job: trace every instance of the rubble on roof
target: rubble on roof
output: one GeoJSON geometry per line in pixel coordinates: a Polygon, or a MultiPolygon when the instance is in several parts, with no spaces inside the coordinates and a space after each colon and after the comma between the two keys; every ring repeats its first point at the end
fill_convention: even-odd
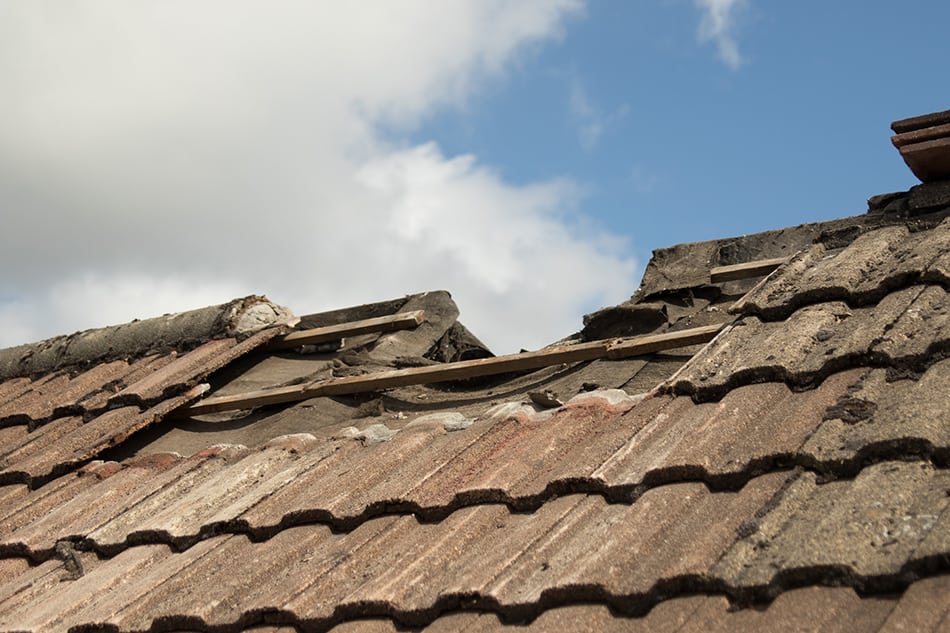
{"type": "Polygon", "coordinates": [[[488,356],[490,352],[458,321],[460,311],[446,292],[433,292],[305,317],[297,328],[313,328],[422,308],[427,320],[414,329],[357,335],[325,349],[265,351],[264,344],[286,330],[267,327],[243,341],[226,333],[191,349],[91,364],[78,374],[55,371],[0,381],[0,630],[395,630],[406,627],[440,630],[754,630],[847,624],[857,630],[937,630],[950,614],[950,401],[945,397],[950,371],[949,196],[939,183],[871,199],[866,215],[732,239],[682,245],[655,252],[641,287],[628,302],[586,316],[583,329],[559,344],[728,324],[711,343],[620,360],[599,359],[465,382],[411,386],[188,419],[165,416],[205,380],[216,394],[233,394],[302,381],[488,356]],[[713,267],[783,258],[768,276],[713,282],[713,267]]]}

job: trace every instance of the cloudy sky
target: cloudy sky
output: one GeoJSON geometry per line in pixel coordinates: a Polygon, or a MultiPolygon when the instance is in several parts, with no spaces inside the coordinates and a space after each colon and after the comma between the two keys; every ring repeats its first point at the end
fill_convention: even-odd
{"type": "Polygon", "coordinates": [[[207,305],[250,293],[264,294],[302,314],[433,289],[451,290],[469,327],[498,353],[541,346],[579,329],[582,314],[632,295],[652,248],[862,213],[867,196],[915,184],[888,141],[890,120],[950,108],[946,61],[950,56],[950,3],[935,1],[602,0],[470,0],[325,2],[0,0],[0,346],[207,305]]]}

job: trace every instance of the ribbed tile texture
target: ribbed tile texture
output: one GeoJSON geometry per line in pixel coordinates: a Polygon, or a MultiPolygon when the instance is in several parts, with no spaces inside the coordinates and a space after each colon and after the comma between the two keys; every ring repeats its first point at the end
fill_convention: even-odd
{"type": "MultiPolygon", "coordinates": [[[[885,381],[885,370],[851,370],[833,375],[812,391],[793,392],[779,382],[737,388],[717,403],[694,404],[689,397],[658,396],[637,402],[617,391],[615,396],[585,395],[555,413],[528,413],[513,407],[495,407],[462,431],[445,432],[444,421],[454,419],[450,414],[430,416],[406,427],[387,442],[366,444],[354,439],[320,440],[307,436],[288,436],[257,450],[221,446],[186,459],[170,455],[140,459],[40,516],[11,517],[5,524],[23,526],[0,534],[0,549],[41,555],[63,538],[82,538],[87,546],[109,554],[142,540],[184,546],[219,531],[248,532],[264,538],[290,525],[316,522],[347,530],[379,514],[412,513],[426,520],[439,520],[459,508],[484,503],[504,504],[518,511],[534,510],[558,495],[585,492],[628,504],[650,488],[683,481],[702,481],[717,490],[736,490],[763,470],[799,465],[821,475],[853,476],[868,459],[898,458],[909,452],[945,460],[950,448],[950,434],[944,421],[950,418],[950,400],[921,398],[928,387],[946,383],[950,360],[935,364],[920,380],[885,381]]],[[[22,493],[9,505],[30,512],[46,488],[22,493]]]]}
{"type": "Polygon", "coordinates": [[[200,395],[200,391],[189,391],[210,373],[265,342],[280,332],[277,327],[255,334],[240,343],[234,338],[213,340],[178,356],[176,352],[148,356],[132,362],[115,361],[95,366],[76,375],[64,371],[34,379],[16,378],[6,382],[0,399],[0,483],[22,482],[34,486],[90,460],[107,448],[122,443],[128,436],[149,425],[170,411],[200,395]]]}
{"type": "Polygon", "coordinates": [[[865,305],[879,301],[891,290],[914,283],[931,283],[950,288],[950,219],[946,219],[934,229],[912,233],[904,226],[893,226],[866,233],[842,250],[830,250],[823,244],[816,244],[800,253],[778,271],[773,279],[749,293],[735,306],[734,311],[772,321],[788,318],[796,308],[817,302],[846,301],[852,306],[865,305]]]}
{"type": "Polygon", "coordinates": [[[950,296],[941,286],[927,285],[901,289],[887,295],[877,305],[854,309],[841,300],[806,306],[796,311],[785,321],[763,321],[754,316],[742,318],[691,360],[672,382],[672,390],[706,400],[719,398],[734,387],[752,382],[780,380],[796,387],[812,387],[832,372],[851,366],[891,367],[896,371],[920,372],[950,348],[950,296]]]}
{"type": "Polygon", "coordinates": [[[238,350],[224,341],[174,360],[134,382],[114,377],[109,395],[69,396],[132,367],[102,366],[96,375],[9,380],[0,393],[9,424],[0,430],[11,472],[24,479],[0,487],[0,630],[58,631],[101,626],[123,631],[166,630],[393,630],[397,627],[477,631],[524,625],[530,630],[760,631],[808,629],[855,631],[939,630],[946,626],[950,543],[950,398],[945,397],[950,371],[950,305],[946,284],[947,224],[926,229],[880,228],[832,249],[833,240],[821,240],[774,274],[738,305],[738,321],[698,354],[665,387],[637,397],[610,389],[581,394],[562,407],[543,410],[523,402],[467,403],[464,416],[449,405],[390,430],[368,418],[328,439],[302,433],[275,438],[257,449],[220,444],[186,457],[163,452],[120,464],[88,460],[130,429],[154,419],[206,370],[238,350]],[[33,489],[28,485],[40,471],[49,481],[33,489]],[[17,441],[17,432],[30,433],[35,444],[17,441]]]}
{"type": "Polygon", "coordinates": [[[323,628],[352,614],[387,616],[406,625],[424,625],[445,611],[465,607],[491,610],[508,619],[532,619],[567,595],[602,602],[618,609],[642,610],[668,592],[677,590],[725,592],[740,597],[778,592],[783,582],[827,582],[849,575],[857,577],[861,589],[902,588],[900,573],[918,563],[914,553],[929,539],[947,535],[947,474],[921,462],[884,462],[867,469],[856,479],[817,486],[813,477],[775,473],[758,477],[736,492],[710,492],[703,484],[674,484],[647,491],[635,504],[609,504],[600,496],[570,495],[551,501],[532,513],[511,513],[504,506],[484,505],[458,510],[441,522],[421,524],[411,516],[372,518],[350,532],[335,535],[325,526],[290,528],[259,544],[241,535],[212,537],[176,554],[163,545],[134,546],[105,561],[83,555],[85,575],[74,581],[61,582],[62,564],[53,560],[33,568],[10,564],[0,591],[0,626],[59,630],[83,623],[111,623],[124,630],[146,630],[156,621],[227,626],[253,622],[255,613],[278,612],[288,620],[323,628]]]}

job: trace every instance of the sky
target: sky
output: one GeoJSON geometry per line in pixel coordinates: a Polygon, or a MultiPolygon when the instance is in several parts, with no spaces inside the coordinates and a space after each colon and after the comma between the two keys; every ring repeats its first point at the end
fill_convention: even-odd
{"type": "Polygon", "coordinates": [[[759,0],[362,0],[358,3],[291,1],[0,0],[0,347],[261,294],[301,315],[429,290],[449,289],[461,309],[461,321],[497,353],[538,348],[580,329],[584,313],[621,302],[635,291],[652,249],[864,213],[869,195],[906,189],[917,183],[889,142],[891,120],[949,108],[950,4],[942,0],[799,0],[790,3],[759,0]]]}

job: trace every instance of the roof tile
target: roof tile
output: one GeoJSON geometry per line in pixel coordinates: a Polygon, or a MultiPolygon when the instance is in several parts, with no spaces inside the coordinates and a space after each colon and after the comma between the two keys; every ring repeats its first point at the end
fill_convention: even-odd
{"type": "Polygon", "coordinates": [[[887,598],[860,598],[850,587],[819,587],[815,586],[791,590],[780,595],[764,610],[751,609],[731,610],[726,599],[706,600],[691,615],[683,627],[676,633],[757,633],[761,631],[821,631],[825,633],[863,633],[877,630],[894,607],[895,601],[887,598]],[[803,614],[807,614],[807,619],[803,619],[803,614]]]}
{"type": "Polygon", "coordinates": [[[881,629],[881,633],[917,632],[930,632],[945,631],[950,623],[950,576],[938,576],[921,580],[913,584],[903,595],[889,616],[881,629]]]}
{"type": "Polygon", "coordinates": [[[887,295],[876,306],[852,309],[846,303],[835,301],[806,306],[795,311],[786,321],[766,322],[754,316],[744,317],[734,326],[721,334],[687,364],[675,378],[671,387],[676,393],[690,394],[699,399],[715,399],[740,384],[770,380],[782,380],[794,386],[812,386],[834,371],[871,362],[878,366],[923,369],[950,344],[950,301],[945,290],[938,286],[913,286],[887,295]]]}
{"type": "Polygon", "coordinates": [[[767,513],[742,528],[743,539],[723,558],[714,572],[738,586],[765,587],[785,574],[790,578],[804,570],[826,570],[830,578],[839,578],[842,573],[860,579],[898,576],[909,562],[918,559],[918,547],[932,534],[936,535],[944,530],[938,519],[948,505],[946,490],[950,489],[950,473],[936,469],[927,462],[885,462],[865,468],[856,479],[819,484],[814,474],[805,473],[783,492],[767,513]]]}
{"type": "Polygon", "coordinates": [[[110,406],[133,405],[145,406],[169,395],[173,395],[194,384],[195,377],[208,375],[208,366],[219,356],[237,343],[232,339],[219,339],[210,341],[191,351],[175,359],[166,365],[149,373],[112,396],[109,401],[110,406]]]}
{"type": "Polygon", "coordinates": [[[901,450],[908,453],[930,455],[945,452],[950,445],[950,427],[945,423],[950,417],[950,400],[928,397],[946,390],[946,385],[950,384],[950,359],[933,364],[919,379],[888,380],[888,372],[883,369],[872,370],[849,387],[838,402],[825,412],[825,419],[805,445],[803,451],[821,462],[832,463],[870,457],[888,450],[901,450]]]}
{"type": "Polygon", "coordinates": [[[795,309],[810,303],[840,300],[855,306],[878,301],[887,293],[911,283],[925,281],[950,286],[950,277],[941,261],[950,255],[950,217],[933,230],[911,233],[903,226],[888,227],[866,233],[838,253],[821,243],[813,245],[796,256],[779,270],[767,283],[759,286],[737,303],[734,309],[744,315],[755,314],[767,320],[786,319],[795,309]]]}

